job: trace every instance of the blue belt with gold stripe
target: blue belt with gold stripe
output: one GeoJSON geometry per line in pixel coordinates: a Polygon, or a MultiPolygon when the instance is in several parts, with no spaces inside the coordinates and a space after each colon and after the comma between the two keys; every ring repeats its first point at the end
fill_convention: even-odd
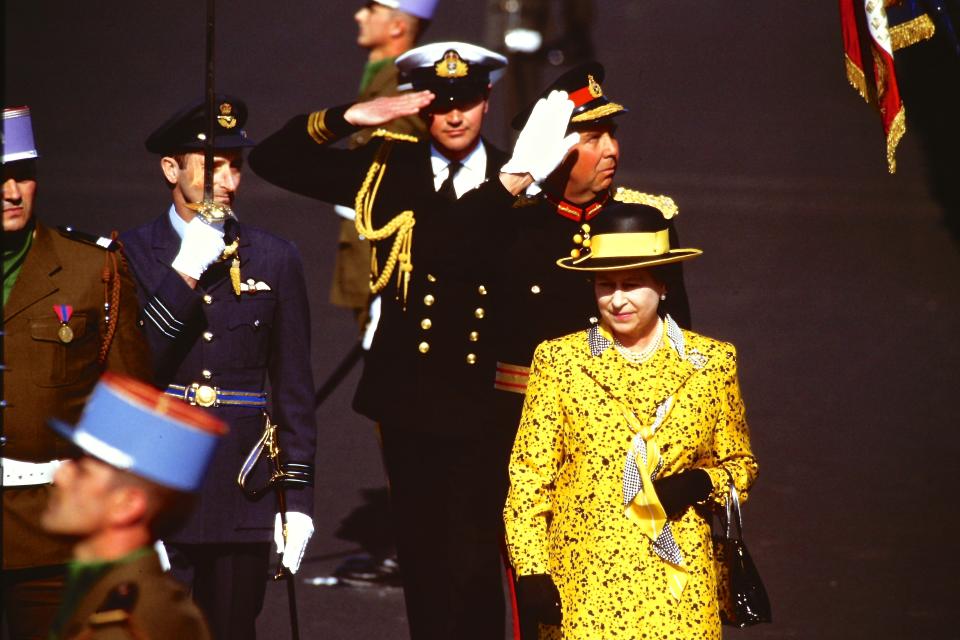
{"type": "Polygon", "coordinates": [[[180,399],[190,404],[205,407],[216,406],[243,406],[257,408],[267,408],[267,393],[222,389],[218,387],[195,383],[188,385],[169,384],[165,391],[166,394],[180,399]]]}

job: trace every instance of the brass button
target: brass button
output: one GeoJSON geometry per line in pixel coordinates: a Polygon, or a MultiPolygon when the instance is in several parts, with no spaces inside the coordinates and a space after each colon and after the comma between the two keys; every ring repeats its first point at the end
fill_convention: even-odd
{"type": "Polygon", "coordinates": [[[208,379],[208,380],[212,378],[212,372],[209,370],[203,370],[202,372],[202,376],[204,379],[208,379]]]}
{"type": "Polygon", "coordinates": [[[430,318],[424,318],[423,320],[422,318],[420,325],[423,330],[427,330],[431,328],[432,326],[432,322],[430,318]]]}
{"type": "Polygon", "coordinates": [[[466,362],[471,365],[475,364],[477,360],[477,356],[476,355],[472,353],[468,353],[466,357],[466,362]]]}
{"type": "Polygon", "coordinates": [[[479,338],[479,335],[477,331],[471,331],[468,336],[470,341],[473,342],[477,342],[479,338]]]}
{"type": "Polygon", "coordinates": [[[487,295],[487,290],[485,286],[483,285],[479,285],[478,289],[478,293],[481,295],[487,295]]]}
{"type": "Polygon", "coordinates": [[[255,319],[253,323],[253,326],[258,329],[261,323],[261,322],[259,319],[255,319]]]}
{"type": "Polygon", "coordinates": [[[204,407],[212,406],[216,403],[217,393],[215,389],[207,385],[201,385],[196,389],[195,396],[195,401],[197,405],[204,407]]]}
{"type": "Polygon", "coordinates": [[[213,332],[207,331],[202,334],[203,340],[207,342],[211,342],[214,336],[213,332]]]}
{"type": "Polygon", "coordinates": [[[541,286],[535,284],[531,286],[530,291],[534,294],[539,294],[541,291],[541,286]]]}
{"type": "Polygon", "coordinates": [[[419,344],[418,348],[420,352],[420,353],[425,354],[429,351],[430,347],[429,343],[425,341],[419,344]]]}
{"type": "Polygon", "coordinates": [[[211,295],[207,294],[206,293],[203,297],[203,302],[206,304],[212,304],[213,299],[211,295]]]}
{"type": "Polygon", "coordinates": [[[437,281],[437,278],[433,275],[431,274],[427,274],[427,280],[432,283],[437,281]]]}
{"type": "Polygon", "coordinates": [[[474,314],[477,319],[481,319],[484,318],[485,312],[485,311],[482,307],[478,307],[475,311],[474,314]]]}
{"type": "Polygon", "coordinates": [[[139,326],[144,326],[144,319],[143,321],[142,319],[138,321],[139,326]]]}
{"type": "Polygon", "coordinates": [[[435,300],[435,298],[432,294],[428,294],[424,297],[423,301],[426,306],[430,306],[434,304],[435,300]]]}

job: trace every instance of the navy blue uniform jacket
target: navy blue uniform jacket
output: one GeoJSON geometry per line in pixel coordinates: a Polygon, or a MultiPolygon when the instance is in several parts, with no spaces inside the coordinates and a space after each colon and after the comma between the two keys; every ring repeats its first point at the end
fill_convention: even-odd
{"type": "MultiPolygon", "coordinates": [[[[228,390],[263,391],[269,375],[272,421],[280,426],[279,438],[283,461],[313,465],[315,453],[314,386],[310,362],[310,318],[303,270],[298,251],[291,243],[256,228],[239,226],[241,277],[265,283],[270,289],[234,295],[225,262],[214,265],[204,273],[195,289],[191,289],[171,266],[182,242],[165,213],[156,220],[120,235],[137,284],[141,307],[141,323],[153,352],[157,385],[202,383],[228,390]]],[[[261,435],[264,422],[260,408],[223,406],[207,408],[228,424],[230,431],[217,449],[195,510],[185,527],[168,541],[184,543],[262,542],[271,540],[277,504],[272,492],[253,500],[242,493],[236,481],[242,462],[261,435]]],[[[288,489],[288,510],[313,514],[313,488],[288,489]]],[[[263,460],[252,483],[265,481],[268,464],[263,460]]]]}

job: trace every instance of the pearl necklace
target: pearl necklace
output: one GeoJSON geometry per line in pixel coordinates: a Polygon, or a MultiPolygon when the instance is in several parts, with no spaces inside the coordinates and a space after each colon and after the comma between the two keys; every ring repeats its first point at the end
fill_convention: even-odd
{"type": "Polygon", "coordinates": [[[658,323],[656,331],[657,336],[649,345],[639,352],[633,351],[626,347],[614,336],[614,343],[619,353],[628,361],[634,364],[640,364],[646,362],[657,350],[663,342],[663,337],[662,320],[658,319],[658,323]]]}

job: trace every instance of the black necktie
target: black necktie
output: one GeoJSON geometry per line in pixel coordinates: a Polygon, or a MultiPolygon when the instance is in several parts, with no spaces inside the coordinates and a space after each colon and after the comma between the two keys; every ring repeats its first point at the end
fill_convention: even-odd
{"type": "Polygon", "coordinates": [[[457,198],[456,192],[454,188],[454,178],[463,165],[459,162],[453,161],[448,164],[448,174],[438,190],[438,194],[448,201],[455,201],[457,198]]]}

